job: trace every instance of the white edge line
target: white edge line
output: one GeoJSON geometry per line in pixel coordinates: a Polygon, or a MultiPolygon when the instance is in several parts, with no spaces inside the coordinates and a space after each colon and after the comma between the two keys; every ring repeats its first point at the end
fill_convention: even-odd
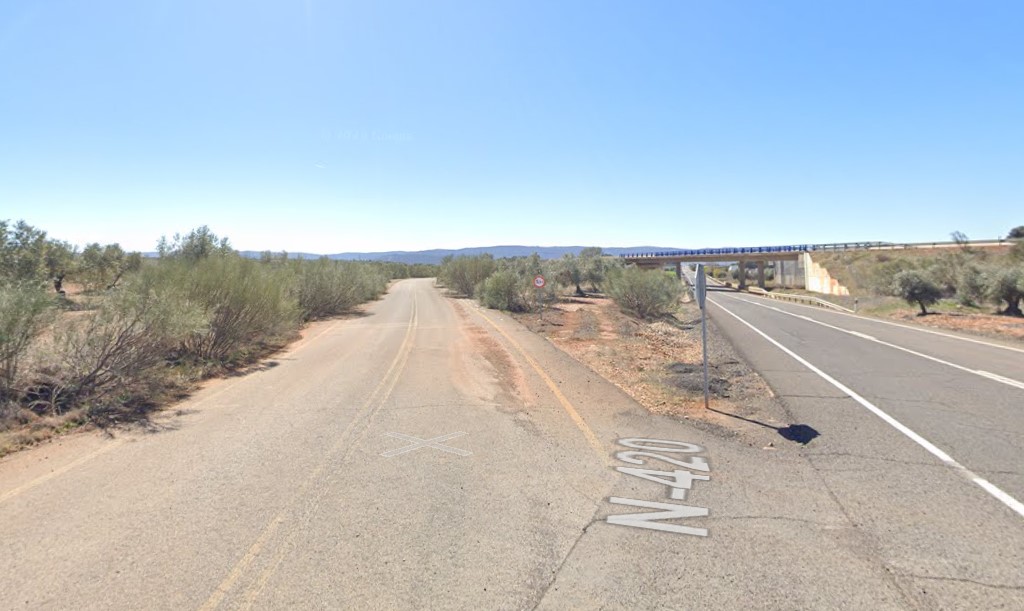
{"type": "Polygon", "coordinates": [[[732,316],[788,355],[832,385],[925,449],[946,464],[977,485],[1024,518],[1024,504],[966,468],[942,450],[880,409],[846,386],[792,351],[745,320],[718,303],[712,302],[726,313],[732,316]]]}
{"type": "Polygon", "coordinates": [[[975,373],[984,377],[1024,390],[1024,382],[1022,382],[996,374],[982,370],[976,370],[975,373]]]}
{"type": "MultiPolygon", "coordinates": [[[[1024,349],[967,337],[937,331],[916,326],[908,325],[866,316],[854,313],[849,313],[833,310],[822,310],[822,308],[793,302],[785,302],[787,304],[805,308],[809,308],[815,311],[828,313],[856,318],[860,320],[893,326],[915,331],[982,345],[995,348],[1024,353],[1024,349]]],[[[753,302],[746,300],[742,300],[752,304],[753,302]]]]}
{"type": "Polygon", "coordinates": [[[976,370],[929,355],[858,332],[846,329],[808,317],[763,304],[744,300],[739,300],[745,303],[774,311],[781,314],[805,320],[818,325],[857,337],[947,366],[994,381],[1020,389],[1024,389],[1024,383],[1007,377],[981,370],[976,370]]]}

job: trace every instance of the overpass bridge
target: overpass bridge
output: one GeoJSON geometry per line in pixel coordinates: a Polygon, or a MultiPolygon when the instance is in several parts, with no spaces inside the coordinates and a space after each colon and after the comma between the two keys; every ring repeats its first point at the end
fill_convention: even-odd
{"type": "MultiPolygon", "coordinates": [[[[766,268],[769,262],[773,263],[776,276],[789,286],[814,287],[822,284],[807,277],[813,266],[809,253],[831,245],[813,245],[803,244],[797,245],[691,249],[642,253],[626,253],[619,256],[628,262],[644,268],[660,268],[674,265],[677,276],[681,278],[684,264],[699,263],[738,263],[740,271],[739,275],[739,288],[744,289],[747,283],[746,270],[747,263],[757,263],[757,283],[761,288],[765,287],[766,268]]],[[[881,245],[881,242],[850,244],[844,246],[865,248],[869,245],[881,245]]]]}
{"type": "Polygon", "coordinates": [[[677,276],[682,277],[683,263],[737,263],[741,271],[739,275],[739,288],[745,288],[747,283],[745,270],[747,263],[757,263],[757,285],[765,289],[765,270],[769,262],[774,263],[776,278],[782,279],[783,284],[825,294],[844,295],[849,292],[830,276],[826,270],[812,260],[811,253],[853,250],[887,250],[959,248],[1005,248],[1013,245],[1016,241],[998,238],[994,240],[904,243],[883,242],[879,241],[771,246],[710,248],[630,253],[619,255],[627,262],[646,268],[659,268],[674,265],[677,276]]]}

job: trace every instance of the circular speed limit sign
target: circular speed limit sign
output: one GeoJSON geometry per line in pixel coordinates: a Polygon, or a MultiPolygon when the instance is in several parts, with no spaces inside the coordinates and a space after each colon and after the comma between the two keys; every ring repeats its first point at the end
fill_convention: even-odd
{"type": "Polygon", "coordinates": [[[541,275],[537,275],[534,279],[533,283],[535,287],[539,289],[544,287],[546,284],[545,278],[541,275]]]}

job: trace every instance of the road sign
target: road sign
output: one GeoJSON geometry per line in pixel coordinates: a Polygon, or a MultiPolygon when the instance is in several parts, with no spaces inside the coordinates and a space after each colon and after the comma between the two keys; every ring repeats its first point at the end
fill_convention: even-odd
{"type": "Polygon", "coordinates": [[[706,306],[706,276],[704,266],[703,264],[697,264],[696,277],[695,296],[698,302],[700,309],[704,310],[706,306]]]}
{"type": "Polygon", "coordinates": [[[539,289],[543,288],[546,284],[545,278],[541,275],[537,275],[533,281],[534,286],[539,289]]]}

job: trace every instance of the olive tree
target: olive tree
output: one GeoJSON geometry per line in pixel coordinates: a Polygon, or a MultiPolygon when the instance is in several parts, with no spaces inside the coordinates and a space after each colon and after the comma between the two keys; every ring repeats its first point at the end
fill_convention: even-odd
{"type": "Polygon", "coordinates": [[[6,279],[10,281],[43,281],[46,276],[46,256],[47,246],[46,233],[20,220],[12,226],[6,221],[0,221],[0,279],[6,279]]]}
{"type": "Polygon", "coordinates": [[[176,233],[170,242],[166,237],[161,237],[157,246],[158,253],[161,258],[174,258],[183,259],[190,262],[195,262],[216,255],[225,255],[234,252],[227,237],[220,238],[210,230],[208,226],[204,225],[193,230],[185,236],[176,233]]]}
{"type": "Polygon", "coordinates": [[[103,246],[97,243],[86,245],[81,255],[78,273],[86,288],[94,291],[109,290],[116,287],[125,274],[141,269],[142,260],[140,252],[127,253],[116,243],[103,246]]]}
{"type": "Polygon", "coordinates": [[[575,287],[575,294],[578,296],[586,296],[581,286],[584,279],[584,270],[582,264],[581,259],[567,252],[558,262],[556,277],[560,284],[567,286],[575,287]]]}
{"type": "Polygon", "coordinates": [[[608,268],[601,247],[587,247],[582,250],[579,256],[584,281],[591,285],[592,290],[598,291],[605,279],[608,268]]]}
{"type": "Polygon", "coordinates": [[[469,297],[474,297],[477,286],[493,273],[495,269],[494,257],[489,254],[484,255],[474,256],[445,257],[441,265],[439,280],[448,288],[454,292],[469,297]]]}
{"type": "Polygon", "coordinates": [[[1002,312],[1008,315],[1019,316],[1023,315],[1019,304],[1024,296],[1024,266],[995,269],[986,274],[986,293],[990,300],[997,304],[1006,303],[1007,307],[1002,312]]]}
{"type": "Polygon", "coordinates": [[[923,273],[917,270],[904,270],[894,276],[891,287],[892,294],[901,298],[911,304],[916,304],[920,306],[922,316],[928,314],[927,306],[937,303],[941,296],[941,289],[923,273]]]}

